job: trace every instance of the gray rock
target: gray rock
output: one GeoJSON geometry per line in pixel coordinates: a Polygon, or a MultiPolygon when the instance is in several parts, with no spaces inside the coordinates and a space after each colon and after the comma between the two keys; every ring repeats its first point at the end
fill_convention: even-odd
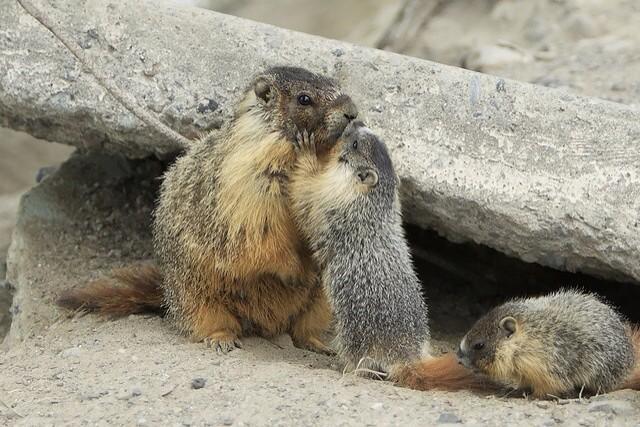
{"type": "Polygon", "coordinates": [[[453,424],[462,423],[462,421],[458,416],[454,414],[449,412],[445,412],[440,415],[436,422],[440,424],[453,424]]]}
{"type": "Polygon", "coordinates": [[[57,166],[46,166],[48,167],[43,167],[38,170],[35,179],[36,183],[40,183],[41,181],[49,176],[57,170],[57,166]]]}
{"type": "Polygon", "coordinates": [[[230,426],[234,424],[234,422],[233,418],[227,417],[221,419],[220,423],[225,426],[230,426]]]}
{"type": "Polygon", "coordinates": [[[204,378],[196,378],[192,380],[191,384],[191,388],[194,389],[200,389],[205,387],[206,383],[207,380],[204,378]]]}
{"type": "Polygon", "coordinates": [[[12,289],[5,279],[6,271],[6,265],[4,257],[0,256],[0,343],[9,330],[11,323],[11,317],[10,310],[13,298],[13,294],[12,289]]]}
{"type": "Polygon", "coordinates": [[[128,400],[142,395],[142,391],[140,387],[132,387],[131,389],[125,390],[117,394],[116,397],[119,400],[128,400]]]}
{"type": "MultiPolygon", "coordinates": [[[[205,116],[211,121],[229,119],[232,104],[251,75],[271,64],[299,65],[336,77],[368,116],[363,119],[388,142],[402,182],[402,191],[407,221],[435,230],[455,241],[474,241],[527,261],[569,271],[579,271],[621,280],[640,280],[640,237],[637,213],[640,209],[637,141],[640,135],[640,111],[631,107],[511,81],[499,86],[497,78],[403,56],[293,32],[208,11],[156,4],[151,7],[133,8],[124,0],[108,2],[90,1],[81,9],[71,0],[60,0],[52,7],[46,2],[37,2],[48,15],[77,40],[86,40],[85,53],[117,86],[140,101],[142,106],[163,105],[159,118],[179,132],[188,136],[207,126],[198,110],[203,94],[220,106],[205,116]],[[141,70],[154,63],[159,64],[151,77],[141,70]]],[[[44,138],[83,147],[99,147],[131,157],[166,155],[179,147],[161,138],[111,98],[57,41],[13,1],[3,0],[1,24],[5,35],[0,60],[0,123],[44,138]],[[70,68],[79,75],[73,82],[65,79],[70,68]]]]}
{"type": "Polygon", "coordinates": [[[90,390],[92,391],[85,392],[80,395],[80,400],[83,401],[87,401],[99,399],[104,396],[108,394],[108,392],[107,391],[99,390],[90,390]]]}
{"type": "Polygon", "coordinates": [[[634,412],[634,408],[630,402],[621,400],[604,400],[600,401],[592,402],[588,405],[588,412],[601,412],[609,414],[624,416],[624,415],[628,415],[634,412]]]}

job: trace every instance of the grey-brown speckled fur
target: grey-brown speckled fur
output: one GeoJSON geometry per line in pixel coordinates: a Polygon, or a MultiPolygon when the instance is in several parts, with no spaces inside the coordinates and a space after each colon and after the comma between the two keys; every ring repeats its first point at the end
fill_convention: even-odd
{"type": "Polygon", "coordinates": [[[398,195],[398,180],[384,143],[360,122],[353,122],[347,128],[326,163],[314,162],[313,143],[303,138],[298,169],[292,176],[291,194],[294,215],[310,245],[323,273],[323,282],[334,310],[337,333],[336,347],[350,369],[357,366],[386,371],[393,364],[418,359],[428,347],[429,335],[426,306],[412,262],[402,226],[400,205],[398,195]]]}
{"type": "Polygon", "coordinates": [[[273,67],[258,75],[249,86],[236,109],[234,118],[223,131],[215,145],[203,140],[195,143],[166,173],[161,189],[153,227],[155,253],[164,277],[162,286],[169,315],[183,332],[198,340],[210,340],[219,350],[228,351],[239,345],[238,337],[249,333],[270,336],[285,332],[290,333],[296,345],[319,351],[328,351],[318,338],[330,322],[330,310],[319,284],[317,270],[291,219],[286,194],[288,175],[295,162],[294,130],[300,127],[308,128],[319,135],[321,143],[334,143],[345,127],[358,113],[355,105],[334,80],[296,67],[273,67]],[[310,104],[299,103],[301,93],[309,98],[310,104]]]}
{"type": "Polygon", "coordinates": [[[631,328],[616,310],[602,301],[595,295],[573,290],[565,290],[535,298],[515,299],[495,308],[476,322],[460,343],[459,357],[465,365],[481,371],[496,380],[518,389],[530,390],[535,397],[574,396],[581,392],[588,394],[608,392],[617,388],[626,380],[634,365],[634,349],[630,334],[631,328]]]}

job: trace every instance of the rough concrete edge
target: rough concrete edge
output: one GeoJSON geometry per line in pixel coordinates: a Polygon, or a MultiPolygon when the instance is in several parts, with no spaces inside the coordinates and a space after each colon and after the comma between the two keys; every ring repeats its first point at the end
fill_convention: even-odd
{"type": "MultiPolygon", "coordinates": [[[[398,144],[389,144],[406,187],[404,193],[410,221],[439,231],[450,238],[472,240],[526,260],[571,271],[583,271],[621,280],[640,279],[640,241],[633,218],[639,206],[626,195],[638,189],[636,141],[640,136],[640,115],[637,110],[621,105],[484,75],[416,59],[311,36],[201,10],[154,5],[154,10],[131,10],[125,2],[113,1],[107,13],[99,2],[89,0],[79,10],[70,1],[58,1],[54,15],[63,16],[69,30],[88,35],[96,19],[104,21],[100,31],[124,22],[120,29],[105,33],[113,43],[136,47],[126,30],[127,21],[158,23],[162,28],[181,23],[206,41],[206,28],[215,28],[219,43],[204,54],[209,59],[232,59],[225,69],[214,71],[221,94],[217,118],[228,117],[230,102],[251,73],[273,62],[294,63],[334,75],[348,89],[386,139],[398,144]],[[519,157],[517,151],[507,153],[504,159],[492,159],[494,146],[516,144],[541,143],[519,157]],[[443,106],[428,105],[413,98],[426,95],[445,102],[443,106]],[[588,185],[576,178],[583,168],[601,168],[587,177],[588,185]],[[603,145],[614,154],[600,163],[595,158],[603,145]],[[490,150],[478,158],[471,155],[471,143],[490,150]],[[506,176],[512,188],[505,190],[496,185],[506,176]],[[629,173],[630,179],[623,183],[613,182],[619,174],[629,173]],[[421,117],[415,110],[427,115],[439,112],[438,107],[445,111],[441,117],[421,117]],[[540,156],[539,169],[529,168],[527,162],[540,156]],[[558,196],[559,204],[550,203],[545,192],[558,196]],[[558,145],[550,155],[544,151],[554,142],[558,145]],[[614,221],[606,213],[619,211],[614,221]],[[468,174],[476,168],[486,173],[468,174]],[[378,103],[386,109],[381,116],[378,103]],[[85,16],[89,9],[96,17],[85,16]]],[[[154,133],[139,124],[115,104],[70,99],[59,112],[65,120],[80,123],[77,128],[58,125],[41,115],[61,105],[58,98],[20,99],[20,89],[26,90],[24,80],[0,97],[0,114],[6,123],[42,135],[45,128],[50,137],[82,146],[90,142],[134,157],[159,152],[154,133]],[[8,105],[19,105],[20,119],[10,118],[8,105]]],[[[47,56],[35,58],[48,66],[47,76],[77,71],[68,54],[28,17],[13,8],[14,27],[28,34],[32,29],[33,52],[47,50],[47,56]],[[62,58],[53,65],[51,58],[62,58]]],[[[179,66],[165,71],[166,77],[185,84],[161,114],[166,121],[177,123],[180,131],[195,130],[193,110],[185,109],[185,100],[205,84],[189,78],[179,66]]],[[[137,77],[131,52],[115,49],[121,62],[101,64],[117,78],[125,90],[139,91],[142,99],[161,81],[150,84],[137,77]]],[[[156,46],[179,41],[195,50],[182,56],[197,61],[200,52],[193,35],[177,32],[155,42],[156,46]]],[[[72,80],[90,94],[97,89],[90,76],[79,74],[72,80]]],[[[133,37],[140,51],[148,53],[150,42],[137,34],[133,37]]],[[[13,55],[6,64],[20,65],[20,55],[13,55]]],[[[176,59],[170,55],[162,58],[174,64],[176,59]]],[[[152,26],[153,37],[161,37],[152,26]]]]}

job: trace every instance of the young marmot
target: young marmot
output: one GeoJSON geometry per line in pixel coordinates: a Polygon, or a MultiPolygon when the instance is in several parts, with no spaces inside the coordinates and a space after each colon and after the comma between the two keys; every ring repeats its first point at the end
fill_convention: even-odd
{"type": "Polygon", "coordinates": [[[394,364],[416,359],[428,351],[429,337],[427,310],[413,266],[402,226],[400,205],[397,188],[398,180],[384,143],[360,122],[352,122],[326,158],[317,158],[314,137],[306,132],[298,138],[299,150],[296,169],[291,175],[290,194],[293,216],[306,239],[322,272],[322,280],[334,311],[337,337],[336,344],[338,352],[351,368],[357,366],[385,372],[394,364]]]}
{"type": "Polygon", "coordinates": [[[355,105],[333,80],[296,67],[273,67],[254,78],[236,109],[234,118],[225,128],[215,145],[204,140],[193,143],[188,150],[165,174],[153,225],[154,250],[157,266],[133,266],[115,272],[113,279],[101,279],[82,289],[69,291],[58,301],[65,307],[93,310],[109,316],[119,316],[147,311],[165,310],[181,331],[198,341],[204,340],[222,353],[240,345],[239,337],[245,334],[268,336],[288,332],[297,346],[324,352],[330,351],[319,338],[330,322],[331,312],[319,282],[318,270],[291,217],[287,195],[289,176],[296,160],[294,141],[297,127],[313,131],[322,151],[331,148],[349,122],[358,115],[355,105]]]}
{"type": "Polygon", "coordinates": [[[520,390],[529,391],[535,398],[572,397],[582,393],[591,394],[602,393],[623,388],[640,388],[640,331],[625,322],[621,315],[594,295],[571,290],[564,290],[546,296],[513,300],[493,309],[476,323],[461,341],[458,357],[465,366],[485,374],[495,381],[520,390]]]}
{"type": "Polygon", "coordinates": [[[363,368],[360,372],[378,371],[388,373],[388,378],[401,385],[420,390],[436,389],[457,390],[464,389],[487,390],[492,388],[486,380],[463,367],[451,356],[429,357],[429,334],[427,308],[422,295],[420,283],[414,271],[402,224],[398,188],[399,181],[384,143],[360,122],[351,122],[334,148],[323,155],[316,153],[313,136],[305,132],[298,137],[299,155],[289,188],[293,216],[307,241],[322,272],[322,281],[334,311],[337,336],[335,345],[348,368],[363,368]]]}

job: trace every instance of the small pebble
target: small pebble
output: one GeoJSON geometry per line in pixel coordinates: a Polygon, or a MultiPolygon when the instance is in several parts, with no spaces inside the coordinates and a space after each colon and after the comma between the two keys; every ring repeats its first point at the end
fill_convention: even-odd
{"type": "Polygon", "coordinates": [[[205,98],[205,99],[200,100],[196,109],[198,113],[202,114],[215,111],[219,106],[219,104],[214,100],[209,98],[205,98]]]}
{"type": "Polygon", "coordinates": [[[441,424],[462,423],[462,420],[456,415],[452,413],[446,412],[441,414],[437,420],[437,423],[441,424]]]}
{"type": "Polygon", "coordinates": [[[107,394],[107,392],[105,391],[91,391],[83,393],[79,398],[83,401],[99,399],[101,397],[107,394]]]}
{"type": "Polygon", "coordinates": [[[192,380],[191,384],[191,388],[194,389],[200,389],[204,387],[205,387],[206,381],[206,379],[204,378],[196,378],[192,380]]]}
{"type": "Polygon", "coordinates": [[[57,170],[57,166],[50,166],[48,167],[43,167],[38,170],[36,176],[36,183],[40,183],[42,181],[47,177],[52,174],[57,170]]]}

